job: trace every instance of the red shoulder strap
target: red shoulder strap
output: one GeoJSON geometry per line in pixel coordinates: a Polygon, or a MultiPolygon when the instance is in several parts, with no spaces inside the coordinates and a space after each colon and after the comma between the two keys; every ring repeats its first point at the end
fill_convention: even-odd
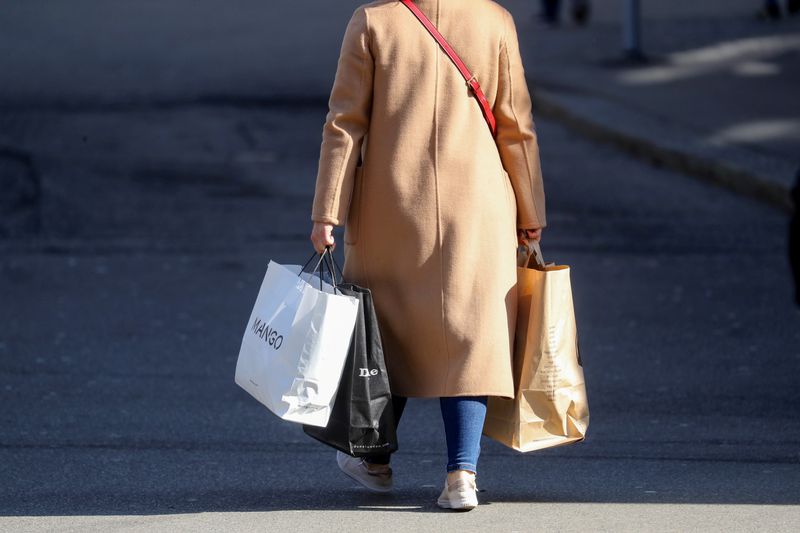
{"type": "Polygon", "coordinates": [[[485,96],[475,76],[471,74],[469,70],[454,50],[427,17],[416,5],[412,0],[400,0],[419,20],[438,43],[459,70],[476,99],[481,107],[484,116],[493,136],[496,136],[496,121],[492,111],[491,106],[485,96]]]}

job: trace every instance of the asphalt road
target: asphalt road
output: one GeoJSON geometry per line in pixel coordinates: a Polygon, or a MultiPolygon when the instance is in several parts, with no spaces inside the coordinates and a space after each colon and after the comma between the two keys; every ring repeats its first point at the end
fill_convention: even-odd
{"type": "Polygon", "coordinates": [[[542,246],[548,259],[570,264],[591,413],[588,439],[579,445],[522,455],[484,438],[479,477],[481,507],[465,515],[439,511],[434,504],[444,478],[445,446],[437,402],[412,399],[400,428],[401,451],[395,457],[396,494],[383,498],[367,494],[338,472],[332,452],[304,435],[300,428],[276,419],[232,382],[241,335],[268,260],[302,264],[311,255],[309,216],[324,107],[311,104],[281,110],[248,105],[198,103],[153,109],[25,110],[3,112],[5,130],[35,153],[43,200],[32,213],[40,236],[0,240],[0,531],[298,531],[793,531],[800,518],[800,391],[800,313],[792,305],[783,214],[684,176],[654,168],[604,146],[590,144],[554,123],[538,120],[549,215],[542,246]]]}

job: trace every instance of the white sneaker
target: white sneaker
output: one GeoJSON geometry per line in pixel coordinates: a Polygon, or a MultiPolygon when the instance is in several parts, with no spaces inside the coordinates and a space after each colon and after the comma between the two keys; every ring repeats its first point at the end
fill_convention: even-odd
{"type": "Polygon", "coordinates": [[[451,485],[449,485],[446,479],[444,488],[437,501],[438,506],[446,509],[461,510],[467,511],[474,508],[478,505],[477,494],[477,488],[474,474],[470,472],[465,476],[460,478],[451,485]]]}
{"type": "Polygon", "coordinates": [[[371,465],[371,467],[361,458],[356,458],[339,451],[336,456],[338,466],[342,472],[355,481],[356,481],[372,492],[383,493],[392,491],[392,473],[391,468],[387,465],[371,465]]]}

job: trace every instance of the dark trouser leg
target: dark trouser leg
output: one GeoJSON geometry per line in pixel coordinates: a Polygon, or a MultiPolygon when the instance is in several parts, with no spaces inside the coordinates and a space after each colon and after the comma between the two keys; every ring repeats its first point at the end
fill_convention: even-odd
{"type": "MultiPolygon", "coordinates": [[[[396,429],[399,424],[400,419],[402,415],[407,402],[407,398],[402,396],[392,395],[392,400],[396,429]]],[[[390,463],[390,454],[377,455],[364,458],[364,461],[371,464],[377,464],[382,465],[390,463]]]]}
{"type": "Polygon", "coordinates": [[[590,5],[589,0],[573,0],[572,5],[572,14],[575,22],[581,25],[585,25],[588,21],[590,13],[590,5]]]}
{"type": "Polygon", "coordinates": [[[769,17],[774,18],[781,18],[781,11],[780,6],[778,0],[765,0],[764,6],[764,10],[769,17]]]}
{"type": "Polygon", "coordinates": [[[560,4],[559,0],[543,0],[543,14],[545,21],[552,23],[556,23],[559,18],[559,10],[560,4]]]}

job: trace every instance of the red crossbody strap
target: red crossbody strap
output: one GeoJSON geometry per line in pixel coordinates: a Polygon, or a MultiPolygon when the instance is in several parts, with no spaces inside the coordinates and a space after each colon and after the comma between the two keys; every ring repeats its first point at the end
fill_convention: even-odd
{"type": "Polygon", "coordinates": [[[478,102],[482,110],[484,116],[493,136],[496,136],[496,121],[490,105],[477,80],[460,58],[455,51],[426,16],[416,5],[412,0],[400,0],[419,20],[434,38],[459,70],[478,102]]]}

